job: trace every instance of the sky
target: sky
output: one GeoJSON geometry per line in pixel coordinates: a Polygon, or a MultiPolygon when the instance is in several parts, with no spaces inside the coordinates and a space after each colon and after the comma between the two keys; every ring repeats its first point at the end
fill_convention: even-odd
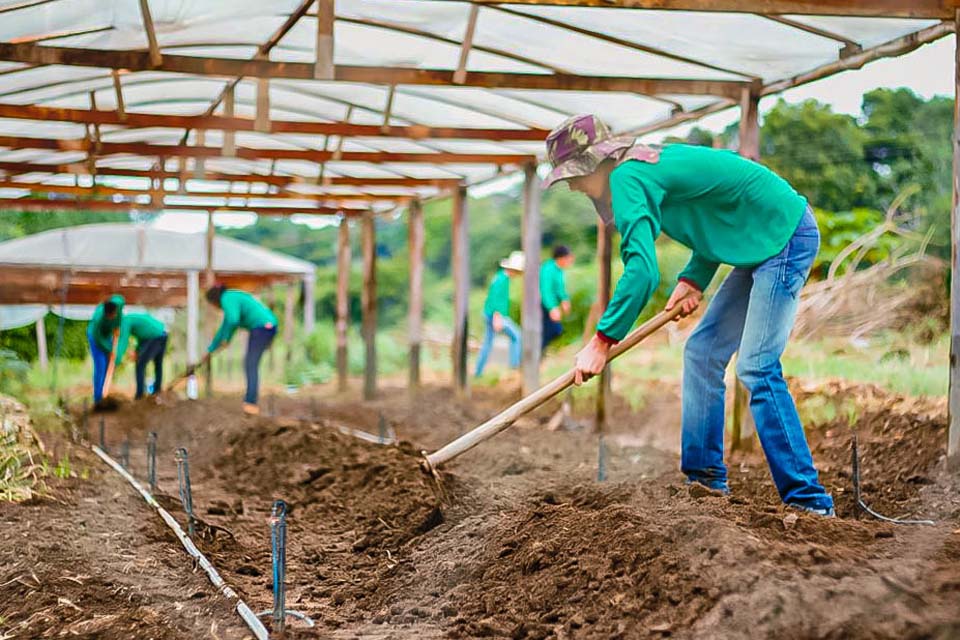
{"type": "MultiPolygon", "coordinates": [[[[859,115],[862,95],[875,88],[884,87],[892,88],[907,87],[925,99],[938,95],[952,96],[954,92],[954,38],[948,36],[901,57],[876,61],[859,70],[846,72],[763,99],[760,104],[761,117],[781,98],[793,103],[813,98],[830,105],[835,112],[859,115]]],[[[740,117],[736,108],[697,121],[654,134],[645,139],[650,142],[656,142],[669,135],[683,136],[695,125],[718,133],[740,117]]],[[[162,214],[154,224],[160,228],[184,232],[202,232],[206,226],[206,215],[193,213],[173,212],[162,214]]],[[[213,216],[216,226],[245,226],[254,223],[256,215],[242,213],[220,213],[213,216]]],[[[519,181],[519,176],[513,176],[471,189],[471,196],[481,196],[509,189],[519,181]]],[[[330,224],[330,219],[306,216],[293,216],[295,221],[319,225],[330,224]]]]}

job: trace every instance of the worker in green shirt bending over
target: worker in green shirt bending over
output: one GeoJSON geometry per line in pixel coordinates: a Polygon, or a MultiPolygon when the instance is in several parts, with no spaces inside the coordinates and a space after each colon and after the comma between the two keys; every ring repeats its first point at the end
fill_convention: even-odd
{"type": "Polygon", "coordinates": [[[573,264],[574,258],[569,248],[563,245],[559,245],[553,249],[553,258],[544,262],[541,266],[539,280],[542,311],[542,347],[544,351],[549,344],[563,333],[563,327],[561,323],[563,316],[569,313],[571,308],[569,295],[567,294],[563,271],[573,264]]]}
{"type": "Polygon", "coordinates": [[[593,338],[575,359],[575,379],[578,384],[603,370],[610,347],[626,335],[660,283],[654,240],[662,231],[693,251],[665,307],[668,311],[679,305],[682,315],[693,313],[721,263],[733,266],[687,343],[683,357],[681,469],[690,480],[727,493],[727,472],[723,458],[725,367],[737,351],[736,374],[750,392],[750,408],[776,486],[784,503],[821,515],[833,516],[833,501],[819,482],[802,425],[782,373],[780,360],[794,323],[800,293],[819,248],[819,230],[809,205],[790,185],[767,168],[729,151],[678,144],[659,149],[637,144],[633,137],[615,137],[596,116],[573,116],[551,132],[546,144],[553,169],[546,183],[568,180],[570,188],[590,196],[605,223],[614,223],[621,236],[621,256],[625,269],[593,338]]]}
{"type": "Polygon", "coordinates": [[[119,366],[128,347],[131,336],[137,340],[136,348],[134,353],[136,388],[135,399],[143,398],[145,391],[145,375],[148,364],[152,362],[154,366],[154,383],[152,395],[157,396],[162,389],[163,370],[162,366],[167,344],[167,333],[163,323],[149,315],[144,313],[128,313],[123,315],[120,324],[120,332],[116,352],[115,364],[119,366]]]}
{"type": "Polygon", "coordinates": [[[492,349],[495,334],[501,332],[508,336],[510,343],[509,359],[511,368],[519,368],[521,355],[521,330],[509,315],[509,279],[523,273],[526,258],[522,251],[513,251],[508,258],[501,261],[499,269],[491,282],[484,305],[485,327],[484,338],[477,361],[475,375],[481,377],[492,349]]]}
{"type": "Polygon", "coordinates": [[[248,344],[244,360],[244,367],[246,382],[243,411],[251,416],[259,414],[258,400],[259,382],[259,363],[262,356],[272,342],[277,332],[277,319],[271,310],[250,294],[240,290],[228,289],[221,285],[217,285],[207,290],[206,297],[209,302],[223,311],[223,318],[221,324],[210,345],[203,361],[207,361],[215,351],[229,342],[238,328],[248,329],[249,335],[248,344]]]}
{"type": "Polygon", "coordinates": [[[119,329],[125,303],[124,296],[115,293],[105,301],[97,306],[87,327],[88,342],[93,362],[93,391],[94,403],[98,404],[102,399],[104,386],[110,358],[113,348],[114,333],[119,329]]]}

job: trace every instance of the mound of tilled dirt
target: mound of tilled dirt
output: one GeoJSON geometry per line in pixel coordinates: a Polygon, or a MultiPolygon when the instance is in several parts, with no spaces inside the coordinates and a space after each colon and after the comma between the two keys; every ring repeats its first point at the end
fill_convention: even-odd
{"type": "Polygon", "coordinates": [[[226,453],[214,464],[217,474],[234,479],[233,487],[237,494],[283,498],[288,504],[291,518],[316,520],[332,531],[353,531],[356,535],[351,547],[355,552],[396,548],[412,538],[431,529],[442,521],[438,500],[427,478],[419,469],[419,455],[410,447],[379,446],[339,433],[328,427],[317,424],[276,424],[263,419],[255,426],[229,438],[226,453]],[[265,494],[265,478],[271,478],[270,487],[265,494]]]}
{"type": "MultiPolygon", "coordinates": [[[[491,536],[467,584],[448,593],[459,612],[449,633],[456,638],[654,638],[669,637],[778,638],[905,637],[904,632],[923,630],[917,637],[952,637],[929,635],[939,629],[960,631],[960,624],[951,610],[956,601],[957,575],[929,588],[934,594],[917,587],[916,579],[923,571],[960,558],[960,543],[940,547],[941,560],[920,554],[909,572],[889,561],[882,570],[864,570],[858,563],[882,559],[890,550],[885,544],[894,535],[889,525],[826,520],[777,508],[759,509],[742,501],[679,487],[663,488],[584,487],[545,495],[526,509],[512,513],[497,525],[503,536],[491,536]],[[930,606],[923,618],[902,616],[910,605],[896,597],[904,589],[930,606]],[[888,603],[885,611],[873,611],[883,600],[888,603]],[[831,602],[845,604],[833,610],[831,602]]],[[[941,546],[945,535],[939,530],[934,536],[941,546]]]]}

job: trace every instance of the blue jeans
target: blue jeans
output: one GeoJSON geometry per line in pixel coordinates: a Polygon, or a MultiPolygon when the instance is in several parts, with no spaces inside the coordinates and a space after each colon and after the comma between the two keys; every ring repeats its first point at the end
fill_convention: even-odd
{"type": "Polygon", "coordinates": [[[778,254],[755,267],[734,269],[722,284],[698,326],[688,339],[684,354],[682,414],[682,448],[681,469],[690,479],[718,489],[726,489],[727,471],[723,461],[725,370],[734,352],[738,351],[736,374],[750,393],[750,409],[777,489],[784,502],[818,509],[832,507],[834,502],[818,481],[818,476],[795,405],[783,377],[780,359],[793,326],[798,304],[798,295],[808,275],[819,247],[819,232],[812,212],[808,209],[786,247],[778,254]]]}
{"type": "MultiPolygon", "coordinates": [[[[510,340],[510,349],[509,354],[510,366],[515,369],[519,367],[521,356],[521,335],[520,328],[509,317],[503,316],[503,327],[502,332],[507,335],[510,340]]],[[[493,346],[495,331],[493,325],[493,317],[485,315],[486,325],[484,338],[476,366],[475,376],[480,377],[485,367],[493,346]]]]}
{"type": "Polygon", "coordinates": [[[142,398],[145,392],[145,379],[147,366],[152,361],[154,365],[154,386],[152,395],[157,395],[162,391],[163,369],[162,365],[168,338],[165,334],[161,336],[140,342],[138,346],[135,370],[136,390],[135,399],[142,398]]]}
{"type": "Polygon", "coordinates": [[[563,323],[552,320],[549,315],[549,310],[541,304],[542,308],[542,350],[545,350],[549,344],[563,333],[563,323]]]}
{"type": "Polygon", "coordinates": [[[277,329],[275,326],[270,328],[262,327],[250,329],[247,349],[244,360],[244,369],[247,383],[244,403],[256,404],[258,399],[259,383],[259,365],[261,357],[270,345],[276,334],[277,329]]]}
{"type": "Polygon", "coordinates": [[[110,354],[104,351],[96,344],[92,338],[88,335],[88,342],[93,362],[93,395],[94,403],[98,403],[102,398],[109,358],[110,354]]]}

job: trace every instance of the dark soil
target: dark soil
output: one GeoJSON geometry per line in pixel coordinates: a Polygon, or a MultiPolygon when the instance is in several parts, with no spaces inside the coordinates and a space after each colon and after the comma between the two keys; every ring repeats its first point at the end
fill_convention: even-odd
{"type": "MultiPolygon", "coordinates": [[[[840,518],[824,519],[780,506],[760,451],[731,456],[731,497],[683,485],[674,451],[679,423],[675,390],[657,383],[639,411],[614,401],[608,442],[608,482],[597,484],[597,437],[584,431],[550,432],[541,428],[551,412],[518,425],[450,464],[441,489],[419,471],[417,449],[438,447],[511,402],[516,392],[477,389],[469,402],[443,389],[428,389],[414,397],[400,390],[376,402],[281,398],[266,403],[278,416],[253,419],[241,417],[236,399],[124,407],[105,418],[110,448],[130,438],[133,472],[143,478],[143,442],[149,430],[160,434],[160,488],[176,496],[175,446],[189,448],[196,513],[206,524],[197,540],[228,580],[257,611],[271,607],[268,513],[275,498],[289,503],[288,607],[309,614],[319,625],[312,631],[291,624],[294,637],[377,638],[938,638],[960,638],[960,484],[943,470],[944,410],[934,404],[894,398],[874,388],[828,387],[812,393],[857,410],[808,430],[823,481],[836,498],[840,518]],[[864,497],[871,506],[891,516],[921,516],[938,520],[933,527],[902,527],[857,517],[850,493],[850,428],[860,435],[864,497]],[[381,418],[407,443],[397,447],[372,444],[339,433],[338,425],[377,434],[381,418]]],[[[164,500],[184,519],[173,497],[164,500]]]]}

